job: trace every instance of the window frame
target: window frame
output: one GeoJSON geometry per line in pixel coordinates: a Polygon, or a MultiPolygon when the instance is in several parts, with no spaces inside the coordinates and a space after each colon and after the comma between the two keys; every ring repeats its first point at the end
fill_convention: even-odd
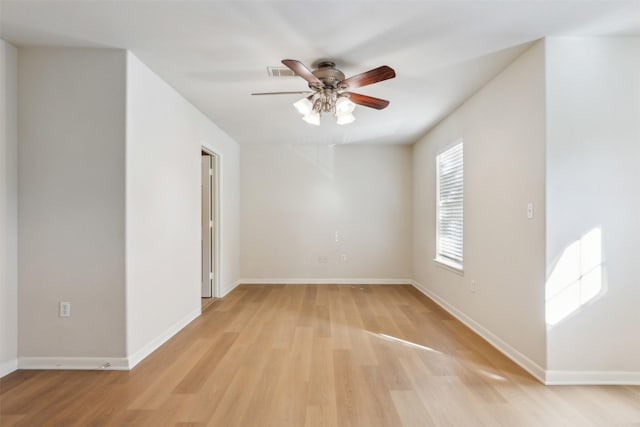
{"type": "Polygon", "coordinates": [[[461,137],[443,147],[437,155],[435,159],[436,173],[436,215],[435,219],[436,237],[436,254],[434,261],[438,264],[457,273],[463,273],[464,257],[464,142],[461,137]],[[441,248],[441,235],[440,231],[441,227],[441,178],[440,176],[441,172],[442,156],[446,154],[459,145],[461,146],[462,153],[461,166],[462,180],[461,184],[462,190],[461,224],[460,239],[460,251],[462,255],[459,260],[448,256],[442,253],[441,248]]]}

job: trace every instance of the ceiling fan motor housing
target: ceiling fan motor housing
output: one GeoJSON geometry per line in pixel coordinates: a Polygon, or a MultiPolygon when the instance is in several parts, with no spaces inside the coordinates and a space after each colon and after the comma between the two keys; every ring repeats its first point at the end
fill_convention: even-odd
{"type": "MultiPolygon", "coordinates": [[[[321,81],[322,81],[325,87],[337,88],[337,84],[345,79],[344,73],[339,70],[335,68],[335,63],[328,61],[323,61],[318,64],[318,68],[311,73],[321,81]]],[[[312,84],[308,85],[313,88],[312,84]]]]}

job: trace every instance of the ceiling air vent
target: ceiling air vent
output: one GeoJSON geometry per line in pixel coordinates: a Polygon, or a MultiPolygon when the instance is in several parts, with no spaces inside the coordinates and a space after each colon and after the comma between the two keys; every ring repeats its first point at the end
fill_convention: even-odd
{"type": "Polygon", "coordinates": [[[268,75],[271,77],[295,77],[296,75],[292,70],[286,67],[276,66],[272,66],[274,67],[267,67],[268,75]]]}

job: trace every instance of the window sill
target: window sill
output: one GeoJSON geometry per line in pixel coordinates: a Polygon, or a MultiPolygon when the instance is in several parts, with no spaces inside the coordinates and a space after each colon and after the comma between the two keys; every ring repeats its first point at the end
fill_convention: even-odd
{"type": "Polygon", "coordinates": [[[436,257],[433,261],[439,266],[460,275],[464,275],[463,265],[455,261],[446,258],[440,257],[436,257]]]}

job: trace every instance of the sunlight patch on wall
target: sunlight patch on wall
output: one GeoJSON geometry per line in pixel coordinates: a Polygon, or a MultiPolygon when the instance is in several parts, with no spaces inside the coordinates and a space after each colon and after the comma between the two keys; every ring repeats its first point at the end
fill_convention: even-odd
{"type": "Polygon", "coordinates": [[[546,284],[546,322],[548,327],[552,327],[590,301],[602,292],[602,240],[600,228],[594,228],[566,248],[551,273],[546,284]]]}

